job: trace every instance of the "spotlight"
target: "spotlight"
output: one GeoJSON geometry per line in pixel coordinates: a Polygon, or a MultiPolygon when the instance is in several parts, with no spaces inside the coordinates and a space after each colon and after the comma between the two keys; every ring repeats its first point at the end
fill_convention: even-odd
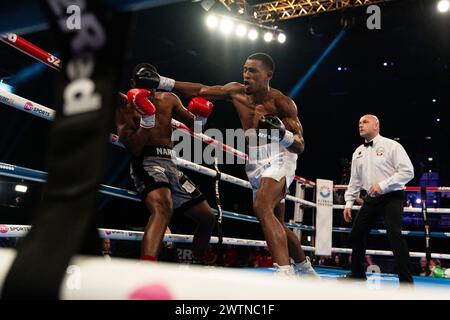
{"type": "Polygon", "coordinates": [[[219,22],[217,16],[213,15],[208,15],[206,19],[206,25],[211,29],[215,29],[217,26],[219,22]]]}
{"type": "Polygon", "coordinates": [[[236,31],[236,35],[239,37],[244,37],[247,33],[247,27],[245,25],[241,24],[237,26],[236,31]]]}
{"type": "Polygon", "coordinates": [[[258,33],[255,29],[251,29],[248,34],[249,39],[252,40],[256,40],[258,37],[258,33]]]}
{"type": "Polygon", "coordinates": [[[437,100],[436,99],[432,99],[432,102],[435,103],[436,103],[437,100]]]}
{"type": "Polygon", "coordinates": [[[438,2],[437,7],[438,11],[442,13],[447,13],[450,7],[450,2],[447,0],[442,0],[438,2]]]}
{"type": "Polygon", "coordinates": [[[426,159],[430,162],[434,160],[433,159],[432,157],[428,157],[428,159],[426,159]]]}
{"type": "Polygon", "coordinates": [[[230,19],[226,18],[223,18],[220,23],[220,28],[222,33],[226,35],[228,35],[232,32],[233,28],[233,23],[230,19]]]}
{"type": "Polygon", "coordinates": [[[384,62],[383,65],[384,66],[386,67],[388,64],[387,62],[384,62]]]}
{"type": "Polygon", "coordinates": [[[18,192],[24,193],[27,192],[27,186],[25,185],[16,185],[15,187],[15,191],[18,192]]]}
{"type": "Polygon", "coordinates": [[[339,67],[337,68],[339,72],[340,71],[342,70],[342,67],[339,67]]]}
{"type": "Polygon", "coordinates": [[[3,82],[3,80],[0,80],[0,89],[1,89],[10,93],[13,93],[14,91],[14,87],[11,86],[3,82]]]}
{"type": "Polygon", "coordinates": [[[278,42],[280,43],[284,43],[286,40],[286,35],[284,33],[280,33],[278,36],[278,42]]]}
{"type": "Polygon", "coordinates": [[[438,118],[437,117],[436,122],[440,122],[440,118],[438,118]]]}
{"type": "Polygon", "coordinates": [[[432,202],[434,203],[432,204],[434,204],[438,203],[437,202],[436,198],[435,200],[434,198],[432,202]]]}
{"type": "Polygon", "coordinates": [[[273,39],[273,34],[270,32],[266,32],[264,35],[264,41],[269,42],[273,39]]]}
{"type": "Polygon", "coordinates": [[[280,43],[284,43],[286,40],[285,34],[275,26],[269,27],[261,25],[257,25],[249,21],[245,21],[232,17],[223,16],[219,14],[210,13],[205,18],[205,23],[209,29],[216,29],[223,35],[228,36],[233,33],[239,38],[248,37],[251,42],[259,38],[259,33],[261,33],[261,38],[263,38],[265,42],[273,42],[276,36],[280,43]]]}
{"type": "Polygon", "coordinates": [[[421,203],[421,199],[420,198],[416,198],[415,202],[417,203],[415,204],[420,204],[421,203]]]}

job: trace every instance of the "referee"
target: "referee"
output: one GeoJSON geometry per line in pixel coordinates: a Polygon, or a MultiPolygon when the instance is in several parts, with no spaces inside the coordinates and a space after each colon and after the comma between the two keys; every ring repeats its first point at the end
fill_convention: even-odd
{"type": "Polygon", "coordinates": [[[414,176],[413,166],[405,150],[398,142],[379,135],[380,125],[378,118],[373,115],[365,115],[359,119],[359,134],[366,141],[356,149],[352,156],[351,177],[345,196],[346,205],[343,214],[346,222],[352,221],[351,209],[360,191],[368,193],[364,198],[364,202],[355,219],[350,236],[352,251],[351,273],[347,274],[344,278],[366,279],[365,269],[363,264],[365,256],[367,237],[377,217],[382,216],[386,226],[387,234],[395,259],[400,282],[412,284],[413,280],[409,265],[409,253],[407,245],[401,235],[405,184],[409,182],[414,176]]]}

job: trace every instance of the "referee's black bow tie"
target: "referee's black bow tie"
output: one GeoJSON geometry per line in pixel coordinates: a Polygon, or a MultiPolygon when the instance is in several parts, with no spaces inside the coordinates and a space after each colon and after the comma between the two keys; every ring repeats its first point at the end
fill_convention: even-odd
{"type": "Polygon", "coordinates": [[[369,141],[371,142],[364,143],[364,147],[373,146],[373,141],[369,141]]]}

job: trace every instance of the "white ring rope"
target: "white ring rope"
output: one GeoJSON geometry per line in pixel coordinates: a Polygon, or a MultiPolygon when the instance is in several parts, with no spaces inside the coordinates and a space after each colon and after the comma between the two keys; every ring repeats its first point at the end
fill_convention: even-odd
{"type": "MultiPolygon", "coordinates": [[[[450,192],[450,187],[440,186],[429,186],[424,189],[428,192],[434,192],[438,193],[440,192],[445,193],[450,192]]],[[[404,190],[409,192],[421,191],[422,187],[416,186],[405,186],[404,190]]],[[[332,187],[336,190],[344,190],[348,188],[348,185],[335,185],[332,187]]]]}
{"type": "MultiPolygon", "coordinates": [[[[46,173],[42,171],[34,170],[4,163],[0,163],[0,175],[39,182],[45,182],[46,173]]],[[[99,188],[99,192],[116,197],[134,201],[141,202],[140,198],[137,193],[137,192],[101,184],[99,188]]],[[[260,223],[256,217],[228,211],[225,210],[223,213],[225,217],[243,221],[258,223],[260,223]]],[[[315,231],[316,227],[295,223],[285,223],[286,227],[296,229],[311,231],[315,231]]],[[[422,237],[424,232],[416,231],[411,231],[403,230],[401,234],[409,236],[417,236],[422,237]]],[[[446,238],[450,237],[450,233],[446,232],[432,232],[430,236],[435,237],[446,238]]],[[[332,232],[350,232],[351,228],[333,227],[332,232]]],[[[374,229],[370,232],[377,235],[386,234],[386,230],[380,229],[374,229]]],[[[214,213],[217,210],[212,209],[214,213]]]]}
{"type": "MultiPolygon", "coordinates": [[[[450,208],[427,208],[427,212],[431,213],[435,213],[446,214],[450,213],[450,208]]],[[[404,207],[404,212],[414,212],[418,213],[422,212],[422,208],[418,208],[404,207]]],[[[345,207],[345,205],[333,205],[333,209],[344,209],[345,207]]],[[[352,209],[354,210],[358,210],[362,207],[360,206],[353,206],[352,209]]]]}
{"type": "MultiPolygon", "coordinates": [[[[113,229],[99,228],[98,230],[101,238],[107,238],[113,240],[122,240],[141,241],[143,236],[144,232],[140,231],[132,231],[113,229]]],[[[0,237],[24,237],[32,227],[28,225],[0,225],[0,237]]],[[[224,237],[222,242],[227,245],[246,246],[267,247],[266,241],[260,240],[243,239],[224,237]]],[[[165,234],[163,241],[167,242],[182,243],[192,243],[193,239],[193,235],[177,234],[165,234]]],[[[393,256],[392,251],[367,249],[366,254],[372,255],[393,256]]],[[[332,248],[332,252],[337,253],[351,254],[351,248],[332,248]]],[[[436,253],[431,253],[432,258],[445,259],[450,259],[450,254],[436,253]]],[[[424,257],[426,253],[422,252],[409,252],[410,257],[424,257]]],[[[315,247],[302,245],[302,248],[306,251],[315,251],[315,247]]],[[[211,237],[210,244],[218,244],[218,237],[211,237]]]]}

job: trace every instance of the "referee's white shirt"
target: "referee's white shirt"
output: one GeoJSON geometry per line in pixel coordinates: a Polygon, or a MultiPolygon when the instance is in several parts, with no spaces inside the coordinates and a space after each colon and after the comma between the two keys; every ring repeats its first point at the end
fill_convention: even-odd
{"type": "Polygon", "coordinates": [[[407,154],[402,145],[395,141],[384,137],[378,134],[375,138],[372,139],[374,145],[365,147],[363,143],[355,151],[352,156],[351,175],[350,181],[347,190],[345,194],[346,208],[351,208],[355,200],[359,195],[360,190],[369,190],[370,186],[374,184],[379,184],[382,194],[404,189],[406,183],[413,179],[414,175],[414,171],[413,166],[407,154]]]}

